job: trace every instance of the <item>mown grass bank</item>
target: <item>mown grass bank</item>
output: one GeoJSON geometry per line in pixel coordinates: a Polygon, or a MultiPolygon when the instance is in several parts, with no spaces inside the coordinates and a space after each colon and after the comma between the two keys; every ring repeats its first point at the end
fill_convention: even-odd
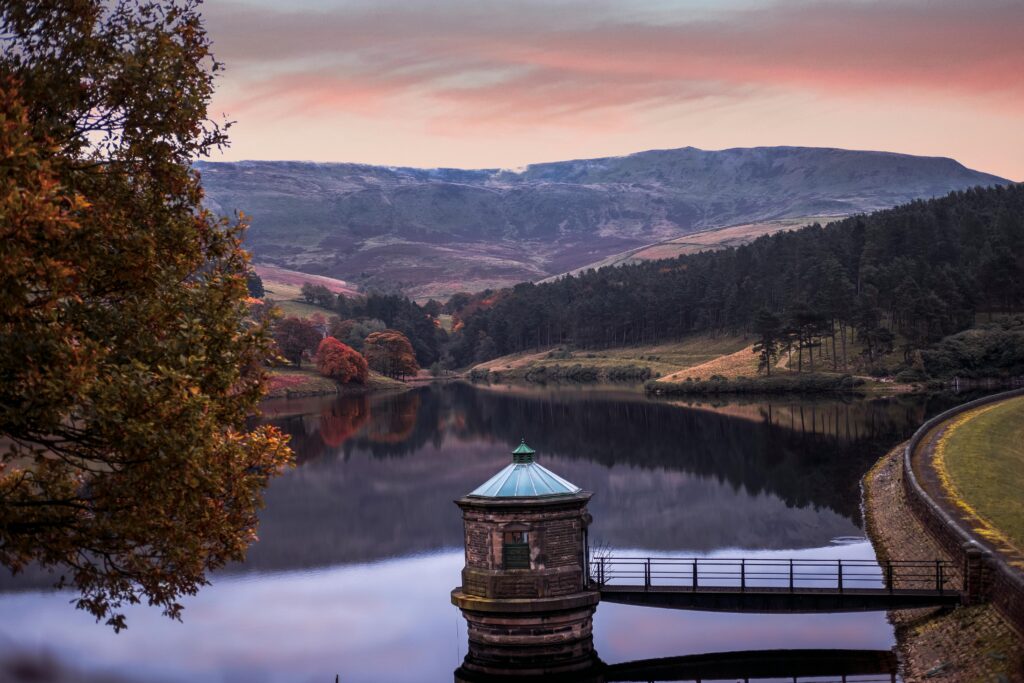
{"type": "Polygon", "coordinates": [[[958,417],[936,446],[936,463],[945,486],[953,495],[958,504],[982,522],[985,528],[978,531],[995,540],[1011,545],[1020,554],[1024,554],[1024,440],[1024,397],[1018,397],[972,410],[958,417]]]}
{"type": "Polygon", "coordinates": [[[345,394],[354,394],[390,390],[402,390],[408,388],[406,384],[371,371],[365,385],[351,384],[342,385],[331,379],[322,376],[313,369],[300,368],[273,368],[270,373],[270,385],[266,398],[291,398],[345,394]]]}

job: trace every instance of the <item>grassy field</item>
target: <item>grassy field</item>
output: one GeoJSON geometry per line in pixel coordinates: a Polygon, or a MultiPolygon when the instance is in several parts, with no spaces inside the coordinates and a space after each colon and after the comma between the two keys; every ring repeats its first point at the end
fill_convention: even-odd
{"type": "MultiPolygon", "coordinates": [[[[487,379],[492,382],[611,381],[655,381],[653,386],[669,388],[692,379],[694,385],[723,378],[750,386],[751,380],[766,380],[763,391],[820,391],[856,388],[858,392],[874,394],[902,393],[917,390],[913,384],[888,377],[879,379],[869,375],[869,367],[861,355],[862,345],[848,336],[846,348],[848,363],[844,366],[840,347],[838,363],[833,367],[831,344],[814,349],[815,362],[811,365],[808,350],[804,354],[803,373],[797,373],[797,353],[781,355],[772,369],[771,378],[758,371],[758,357],[753,351],[753,335],[718,335],[698,334],[673,343],[594,350],[575,350],[559,347],[504,356],[477,365],[466,371],[472,379],[487,379]],[[852,384],[846,380],[841,387],[835,384],[849,374],[856,378],[852,384]]],[[[872,367],[891,373],[902,360],[900,353],[893,353],[873,363],[872,367]]]]}
{"type": "Polygon", "coordinates": [[[351,296],[356,292],[341,280],[306,274],[275,267],[257,264],[254,268],[263,281],[266,298],[273,300],[284,316],[307,318],[317,314],[326,317],[334,314],[326,309],[302,302],[301,287],[303,283],[308,282],[325,286],[333,292],[351,296]]]}
{"type": "Polygon", "coordinates": [[[725,336],[695,335],[682,341],[663,344],[616,348],[603,350],[576,350],[552,349],[536,352],[515,354],[498,358],[476,366],[476,370],[488,370],[507,379],[515,379],[524,376],[529,371],[544,367],[565,366],[578,364],[594,368],[606,373],[610,370],[632,366],[650,368],[652,375],[661,377],[708,363],[725,355],[736,354],[749,346],[751,340],[741,336],[725,336]]]}
{"type": "Polygon", "coordinates": [[[972,410],[958,418],[939,442],[937,449],[937,461],[944,484],[955,494],[959,504],[982,521],[984,527],[976,530],[990,540],[1007,544],[1019,554],[1024,553],[1024,439],[1024,396],[972,410]]]}
{"type": "Polygon", "coordinates": [[[332,292],[352,296],[357,294],[356,288],[346,281],[319,275],[304,273],[264,264],[254,264],[253,268],[260,277],[268,290],[272,288],[277,290],[278,296],[290,298],[296,298],[300,296],[302,284],[308,283],[325,286],[332,292]]]}
{"type": "Polygon", "coordinates": [[[705,380],[715,376],[723,376],[731,379],[739,376],[752,377],[758,375],[758,357],[753,351],[752,345],[748,345],[736,352],[718,356],[701,363],[670,374],[661,379],[667,382],[684,381],[688,376],[694,380],[705,380]]]}
{"type": "Polygon", "coordinates": [[[270,373],[270,386],[266,398],[281,398],[307,396],[328,395],[343,393],[403,389],[407,387],[405,383],[385,377],[375,372],[371,371],[366,385],[338,385],[334,380],[321,376],[310,365],[301,369],[284,367],[272,369],[270,373]]]}
{"type": "Polygon", "coordinates": [[[309,318],[315,315],[319,315],[325,318],[335,315],[332,311],[316,306],[310,305],[300,301],[292,300],[285,300],[277,299],[268,293],[269,298],[273,299],[275,304],[280,310],[282,315],[288,317],[309,318]]]}

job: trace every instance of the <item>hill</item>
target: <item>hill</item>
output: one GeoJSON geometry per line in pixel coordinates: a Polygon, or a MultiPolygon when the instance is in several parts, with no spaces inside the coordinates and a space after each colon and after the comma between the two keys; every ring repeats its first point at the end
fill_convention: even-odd
{"type": "Polygon", "coordinates": [[[240,208],[253,218],[246,242],[259,262],[365,285],[402,289],[416,298],[499,287],[546,278],[618,254],[708,228],[805,216],[850,214],[889,207],[916,198],[937,196],[971,186],[1007,183],[1003,179],[968,169],[952,159],[820,148],[774,147],[710,151],[688,148],[642,152],[630,156],[536,164],[520,170],[415,169],[350,164],[250,161],[231,163],[199,162],[210,207],[226,214],[240,208]]]}

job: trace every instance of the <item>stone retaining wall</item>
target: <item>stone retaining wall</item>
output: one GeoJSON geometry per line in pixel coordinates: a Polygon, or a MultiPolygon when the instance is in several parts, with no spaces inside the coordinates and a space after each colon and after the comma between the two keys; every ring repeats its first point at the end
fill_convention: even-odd
{"type": "Polygon", "coordinates": [[[935,428],[954,417],[972,409],[1009,398],[1024,395],[1024,388],[985,397],[956,407],[929,420],[917,430],[907,445],[903,455],[903,485],[909,505],[920,522],[951,557],[963,566],[965,599],[968,604],[990,600],[1020,634],[1024,636],[1024,574],[1009,565],[1003,557],[988,550],[945,509],[928,494],[917,480],[913,470],[913,455],[924,437],[935,428]]]}

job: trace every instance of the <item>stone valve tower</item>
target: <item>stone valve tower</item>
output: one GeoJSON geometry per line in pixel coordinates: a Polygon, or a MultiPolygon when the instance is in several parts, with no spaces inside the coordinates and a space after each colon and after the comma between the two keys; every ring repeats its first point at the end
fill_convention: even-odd
{"type": "Polygon", "coordinates": [[[471,493],[455,501],[462,511],[464,522],[465,564],[461,586],[452,591],[451,600],[462,612],[467,622],[469,651],[456,677],[460,680],[484,680],[492,676],[563,676],[593,670],[598,663],[592,640],[592,620],[600,594],[589,586],[587,528],[591,519],[586,507],[591,495],[535,462],[535,453],[524,441],[512,453],[512,462],[471,493]]]}

